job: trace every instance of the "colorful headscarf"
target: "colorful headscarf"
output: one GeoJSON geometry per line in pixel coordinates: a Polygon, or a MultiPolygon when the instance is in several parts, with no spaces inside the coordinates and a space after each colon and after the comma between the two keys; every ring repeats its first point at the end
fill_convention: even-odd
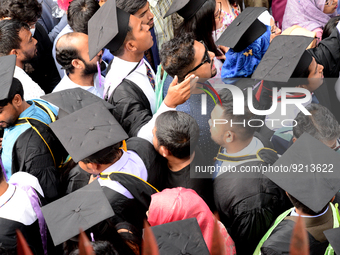
{"type": "Polygon", "coordinates": [[[240,52],[235,52],[232,48],[225,54],[226,58],[222,68],[221,75],[222,78],[227,78],[246,77],[250,76],[254,71],[264,55],[268,48],[270,43],[271,27],[266,25],[267,29],[266,32],[263,34],[251,44],[247,48],[240,52]]]}
{"type": "Polygon", "coordinates": [[[74,1],[72,0],[57,0],[57,1],[59,8],[65,11],[67,11],[67,10],[69,6],[70,2],[74,1]]]}
{"type": "Polygon", "coordinates": [[[282,27],[283,31],[284,30],[294,25],[298,25],[311,31],[315,30],[317,28],[323,28],[330,18],[337,15],[336,11],[332,14],[326,14],[323,12],[325,3],[326,0],[288,0],[283,18],[282,27]]]}
{"type": "MultiPolygon", "coordinates": [[[[205,202],[194,190],[178,187],[179,188],[166,189],[161,192],[152,195],[152,197],[149,209],[148,221],[152,227],[154,226],[195,217],[197,220],[208,248],[211,252],[212,244],[212,239],[215,219],[213,214],[205,202]]],[[[222,224],[219,224],[222,234],[226,240],[226,254],[234,254],[235,252],[234,243],[226,231],[222,224]]]]}

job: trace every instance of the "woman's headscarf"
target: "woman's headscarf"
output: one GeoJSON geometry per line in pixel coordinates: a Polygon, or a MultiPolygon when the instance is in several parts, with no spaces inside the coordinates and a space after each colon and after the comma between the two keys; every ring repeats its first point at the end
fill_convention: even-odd
{"type": "Polygon", "coordinates": [[[323,13],[325,2],[327,0],[288,0],[283,18],[282,28],[284,30],[294,25],[298,25],[311,31],[315,30],[317,28],[323,28],[330,18],[337,15],[336,11],[332,14],[327,14],[323,13]]]}
{"type": "MultiPolygon", "coordinates": [[[[211,252],[212,244],[212,239],[215,219],[213,214],[205,202],[194,190],[178,187],[179,188],[166,189],[161,192],[152,195],[151,203],[149,209],[148,221],[151,226],[159,225],[167,223],[191,218],[195,217],[197,220],[208,248],[211,252]]],[[[228,236],[226,245],[230,247],[233,242],[229,236],[228,236]]]]}
{"type": "Polygon", "coordinates": [[[240,52],[235,52],[232,48],[225,54],[226,58],[222,68],[221,75],[222,78],[227,78],[246,77],[250,76],[254,71],[264,55],[268,48],[270,43],[271,27],[266,25],[267,29],[266,32],[263,34],[251,44],[247,48],[240,52]]]}

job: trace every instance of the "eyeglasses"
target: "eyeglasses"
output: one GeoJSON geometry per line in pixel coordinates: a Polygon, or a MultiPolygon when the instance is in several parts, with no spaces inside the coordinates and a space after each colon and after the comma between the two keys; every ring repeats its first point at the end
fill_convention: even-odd
{"type": "Polygon", "coordinates": [[[333,1],[334,0],[326,0],[325,5],[332,5],[333,1]]]}
{"type": "Polygon", "coordinates": [[[222,8],[222,6],[221,2],[216,3],[220,6],[219,7],[218,11],[214,13],[215,20],[216,19],[220,19],[222,8]]]}
{"type": "Polygon", "coordinates": [[[205,50],[202,62],[191,70],[186,74],[183,76],[185,77],[190,73],[195,71],[199,68],[206,63],[211,63],[211,60],[209,55],[207,46],[205,45],[203,41],[198,41],[203,44],[205,48],[205,50]]]}

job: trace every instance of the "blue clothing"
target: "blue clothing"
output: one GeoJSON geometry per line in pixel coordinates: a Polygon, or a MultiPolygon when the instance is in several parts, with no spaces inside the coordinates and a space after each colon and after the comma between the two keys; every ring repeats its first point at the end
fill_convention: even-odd
{"type": "MultiPolygon", "coordinates": [[[[28,123],[27,124],[15,125],[4,129],[4,133],[2,145],[2,151],[1,156],[7,177],[10,178],[12,174],[12,153],[13,147],[18,137],[24,132],[31,127],[28,123]]],[[[33,101],[27,101],[31,106],[19,115],[19,118],[23,118],[27,117],[36,119],[41,121],[47,124],[51,124],[51,120],[48,114],[43,110],[36,106],[33,101]]],[[[34,99],[39,103],[46,106],[57,116],[58,113],[56,109],[46,101],[38,99],[34,99]]]]}
{"type": "Polygon", "coordinates": [[[222,67],[221,73],[221,77],[224,78],[245,77],[249,77],[255,70],[268,48],[270,43],[271,30],[270,26],[266,26],[268,30],[263,34],[251,44],[247,48],[240,52],[236,52],[231,48],[225,55],[226,59],[222,67]]]}

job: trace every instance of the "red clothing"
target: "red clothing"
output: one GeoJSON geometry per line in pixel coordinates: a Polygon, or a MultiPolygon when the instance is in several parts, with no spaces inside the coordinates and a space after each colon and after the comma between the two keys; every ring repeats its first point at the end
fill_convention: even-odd
{"type": "MultiPolygon", "coordinates": [[[[166,189],[161,192],[152,195],[151,205],[150,203],[148,220],[151,226],[159,225],[167,223],[191,218],[195,217],[197,220],[208,248],[211,252],[215,217],[201,197],[193,190],[180,187],[178,188],[166,189]]],[[[235,244],[220,221],[218,225],[219,225],[221,233],[225,239],[225,254],[236,254],[235,244]]]]}

